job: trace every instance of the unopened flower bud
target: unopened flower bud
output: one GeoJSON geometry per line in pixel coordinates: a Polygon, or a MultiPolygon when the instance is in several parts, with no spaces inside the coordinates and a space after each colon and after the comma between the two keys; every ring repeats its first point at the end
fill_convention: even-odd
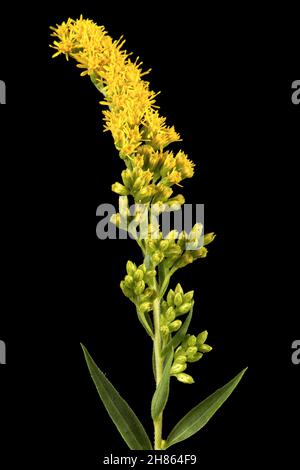
{"type": "Polygon", "coordinates": [[[142,300],[143,302],[153,298],[155,293],[156,292],[152,289],[148,287],[149,288],[146,288],[142,295],[142,300]]]}
{"type": "Polygon", "coordinates": [[[180,374],[176,375],[177,380],[183,383],[188,384],[192,384],[194,383],[194,379],[189,375],[185,373],[178,373],[180,374]]]}
{"type": "Polygon", "coordinates": [[[135,285],[134,291],[136,295],[141,295],[145,289],[145,283],[142,279],[141,281],[137,282],[136,287],[135,285]]]}
{"type": "Polygon", "coordinates": [[[126,187],[121,184],[117,182],[111,186],[112,191],[122,196],[125,196],[129,194],[129,192],[126,187]]]}
{"type": "Polygon", "coordinates": [[[174,303],[176,307],[178,307],[182,304],[183,300],[183,297],[181,293],[176,293],[174,297],[174,303]]]}
{"type": "Polygon", "coordinates": [[[202,358],[203,357],[203,353],[198,352],[193,355],[188,357],[188,361],[192,363],[192,362],[196,362],[202,358]]]}
{"type": "Polygon", "coordinates": [[[188,303],[184,303],[178,308],[176,312],[178,313],[176,314],[185,314],[190,311],[192,305],[189,301],[188,303]]]}
{"type": "Polygon", "coordinates": [[[203,245],[207,245],[212,242],[215,238],[216,237],[215,233],[212,232],[212,233],[205,234],[204,236],[203,245]]]}
{"type": "Polygon", "coordinates": [[[172,306],[174,303],[174,298],[175,294],[173,290],[171,289],[170,289],[167,296],[167,302],[169,306],[172,306]]]}
{"type": "Polygon", "coordinates": [[[176,320],[171,323],[170,322],[169,328],[170,332],[173,332],[178,331],[182,324],[182,321],[178,320],[176,320]]]}
{"type": "Polygon", "coordinates": [[[193,251],[193,255],[195,259],[200,258],[205,258],[207,255],[208,251],[204,246],[200,248],[201,249],[195,250],[193,251]]]}
{"type": "Polygon", "coordinates": [[[159,245],[160,250],[164,251],[168,248],[169,244],[169,241],[167,240],[162,240],[159,245]]]}
{"type": "Polygon", "coordinates": [[[163,262],[164,256],[161,252],[157,251],[153,254],[152,259],[153,263],[156,265],[157,265],[161,263],[162,260],[163,262]]]}
{"type": "Polygon", "coordinates": [[[198,350],[197,347],[198,346],[192,346],[187,348],[186,353],[188,360],[196,354],[198,350]]]}
{"type": "Polygon", "coordinates": [[[133,277],[130,275],[126,275],[124,281],[124,282],[126,286],[126,287],[131,288],[132,288],[133,284],[133,277]]]}
{"type": "Polygon", "coordinates": [[[130,170],[128,169],[122,171],[121,176],[124,184],[127,188],[131,188],[133,182],[132,179],[132,175],[130,170]]]}
{"type": "Polygon", "coordinates": [[[187,357],[184,355],[179,355],[175,357],[175,362],[181,364],[185,364],[187,361],[187,357]]]}
{"type": "Polygon", "coordinates": [[[130,275],[133,275],[135,273],[136,269],[137,269],[135,264],[131,261],[127,261],[126,266],[127,273],[130,275]]]}
{"type": "Polygon", "coordinates": [[[190,291],[185,294],[184,295],[183,299],[184,303],[188,303],[192,301],[194,295],[194,291],[192,290],[190,291]]]}
{"type": "Polygon", "coordinates": [[[187,345],[188,347],[195,346],[196,344],[196,336],[194,335],[190,335],[187,341],[187,345]]]}
{"type": "Polygon", "coordinates": [[[142,280],[144,276],[144,274],[143,270],[139,269],[137,269],[133,276],[134,280],[137,282],[142,280]]]}
{"type": "Polygon", "coordinates": [[[152,310],[152,303],[150,302],[144,302],[139,305],[139,309],[142,314],[146,313],[152,310]]]}
{"type": "Polygon", "coordinates": [[[210,345],[206,344],[201,344],[198,348],[199,351],[203,353],[207,353],[211,351],[212,349],[212,347],[210,345]]]}
{"type": "Polygon", "coordinates": [[[208,331],[206,330],[198,334],[197,339],[197,345],[199,346],[205,343],[207,339],[208,335],[208,331]]]}
{"type": "Polygon", "coordinates": [[[170,374],[173,375],[178,374],[182,372],[187,368],[187,364],[182,364],[176,363],[171,367],[170,372],[170,374]]]}
{"type": "Polygon", "coordinates": [[[180,268],[184,267],[189,264],[193,262],[194,258],[193,257],[190,253],[185,252],[181,257],[176,264],[176,267],[180,268]]]}
{"type": "Polygon", "coordinates": [[[132,290],[126,286],[124,281],[121,281],[120,286],[122,291],[125,296],[131,298],[132,296],[132,290]]]}
{"type": "Polygon", "coordinates": [[[161,333],[164,335],[168,335],[169,333],[169,327],[166,325],[162,325],[160,328],[161,333]]]}
{"type": "Polygon", "coordinates": [[[176,286],[175,291],[175,293],[179,293],[183,295],[183,290],[179,282],[176,286]]]}
{"type": "Polygon", "coordinates": [[[168,322],[173,322],[176,316],[174,308],[172,306],[168,308],[165,314],[165,317],[168,322]]]}

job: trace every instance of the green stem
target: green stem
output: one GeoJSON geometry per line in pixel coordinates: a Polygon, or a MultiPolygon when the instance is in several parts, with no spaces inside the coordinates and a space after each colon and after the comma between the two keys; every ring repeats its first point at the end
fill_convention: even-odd
{"type": "MultiPolygon", "coordinates": [[[[155,360],[156,382],[156,388],[161,380],[163,372],[163,359],[161,353],[162,347],[161,343],[160,322],[160,297],[154,300],[153,306],[154,326],[154,354],[155,360]]],[[[154,420],[154,450],[161,450],[162,437],[163,412],[154,420]]]]}

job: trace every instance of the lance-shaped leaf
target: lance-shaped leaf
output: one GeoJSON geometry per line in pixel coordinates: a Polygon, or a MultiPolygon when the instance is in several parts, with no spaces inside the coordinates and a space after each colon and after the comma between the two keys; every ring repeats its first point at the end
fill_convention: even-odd
{"type": "Polygon", "coordinates": [[[168,398],[169,394],[170,370],[172,364],[174,353],[173,348],[169,354],[167,358],[162,377],[154,394],[152,399],[151,408],[151,414],[154,421],[165,408],[168,398]]]}
{"type": "Polygon", "coordinates": [[[193,303],[190,311],[181,327],[176,334],[169,342],[165,347],[162,352],[163,357],[164,356],[173,348],[175,349],[176,347],[180,345],[186,334],[192,318],[193,312],[193,307],[194,303],[193,303]]]}
{"type": "Polygon", "coordinates": [[[205,425],[227,399],[238,384],[247,369],[247,368],[243,370],[234,378],[224,386],[215,392],[195,407],[182,418],[172,430],[167,439],[166,448],[171,446],[188,438],[196,433],[205,426],[205,425]]]}
{"type": "Polygon", "coordinates": [[[86,362],[92,378],[101,399],[112,420],[123,438],[131,450],[151,450],[152,446],[150,441],[143,426],[131,408],[97,366],[93,360],[85,347],[81,345],[84,353],[86,362]]]}

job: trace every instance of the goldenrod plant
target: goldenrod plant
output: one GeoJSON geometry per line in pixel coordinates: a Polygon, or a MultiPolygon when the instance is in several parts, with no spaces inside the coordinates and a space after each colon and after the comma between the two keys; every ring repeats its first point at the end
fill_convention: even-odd
{"type": "Polygon", "coordinates": [[[120,285],[124,294],[135,306],[138,318],[153,344],[153,367],[156,386],[151,405],[151,412],[154,425],[154,441],[153,446],[142,424],[133,411],[94,362],[86,348],[82,346],[89,370],[101,399],[115,425],[130,449],[135,450],[163,450],[193,435],[201,429],[230,395],[241,379],[246,369],[195,407],[175,425],[167,437],[163,439],[163,412],[168,400],[170,384],[175,379],[185,386],[195,382],[188,370],[188,364],[205,359],[212,347],[207,344],[208,331],[203,331],[196,335],[188,333],[194,307],[194,290],[184,292],[181,284],[169,289],[171,277],[176,271],[199,259],[207,257],[207,245],[214,240],[214,233],[202,235],[202,225],[197,223],[189,233],[172,230],[165,237],[155,215],[165,211],[180,209],[185,201],[183,194],[174,194],[174,188],[181,188],[183,180],[193,177],[195,165],[182,150],[175,152],[168,149],[169,145],[182,140],[174,128],[167,125],[166,118],[160,115],[155,93],[150,89],[149,82],[144,79],[149,71],[143,71],[138,60],[133,61],[124,48],[124,39],[112,40],[103,26],[99,26],[91,20],[80,18],[76,20],[70,19],[52,28],[55,39],[51,47],[55,49],[54,57],[64,53],[67,60],[71,58],[76,60],[82,76],[88,75],[92,82],[103,96],[105,131],[111,132],[115,146],[125,166],[121,174],[121,180],[112,184],[112,191],[120,196],[120,212],[111,219],[118,227],[129,231],[141,248],[142,258],[140,263],[129,260],[126,265],[126,272],[120,285]],[[136,228],[140,226],[145,212],[147,221],[143,237],[137,235],[136,228]],[[129,200],[141,209],[133,215],[128,208],[129,200]]]}

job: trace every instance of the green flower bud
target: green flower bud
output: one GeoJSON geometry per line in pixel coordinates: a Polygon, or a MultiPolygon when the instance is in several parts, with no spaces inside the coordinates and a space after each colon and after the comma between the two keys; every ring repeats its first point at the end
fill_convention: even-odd
{"type": "Polygon", "coordinates": [[[173,230],[171,231],[167,234],[167,235],[166,239],[171,240],[175,240],[177,239],[179,235],[177,230],[173,230]]]}
{"type": "Polygon", "coordinates": [[[207,353],[211,351],[213,349],[210,345],[206,344],[200,344],[202,345],[198,346],[198,350],[203,353],[207,353]]]}
{"type": "Polygon", "coordinates": [[[179,330],[180,326],[181,328],[182,322],[183,321],[177,320],[176,320],[171,323],[170,323],[169,327],[169,331],[171,332],[175,332],[175,331],[179,330]]]}
{"type": "Polygon", "coordinates": [[[153,254],[152,259],[153,263],[156,265],[160,264],[163,260],[164,259],[164,255],[161,252],[157,251],[153,254]]]}
{"type": "Polygon", "coordinates": [[[174,303],[176,307],[178,307],[182,304],[183,300],[183,297],[181,293],[176,293],[174,297],[174,303]]]}
{"type": "Polygon", "coordinates": [[[196,336],[194,335],[190,335],[187,341],[187,346],[190,347],[195,346],[196,344],[196,336]]]}
{"type": "Polygon", "coordinates": [[[203,245],[207,245],[212,242],[215,238],[216,237],[215,233],[212,232],[212,233],[205,234],[204,236],[203,245]]]}
{"type": "Polygon", "coordinates": [[[165,314],[165,317],[168,322],[173,322],[176,316],[174,308],[172,306],[168,308],[165,314]]]}
{"type": "Polygon", "coordinates": [[[169,306],[173,306],[174,302],[174,298],[175,294],[173,290],[171,289],[170,289],[167,296],[167,302],[169,306]]]}
{"type": "Polygon", "coordinates": [[[130,170],[128,169],[122,171],[121,176],[124,184],[127,188],[131,188],[133,182],[132,179],[132,175],[130,170]]]}
{"type": "Polygon", "coordinates": [[[130,275],[133,275],[135,272],[137,268],[135,264],[131,261],[127,261],[126,266],[127,273],[130,275]]]}
{"type": "Polygon", "coordinates": [[[193,300],[194,292],[192,289],[191,291],[190,291],[185,294],[184,293],[183,302],[186,303],[191,302],[193,300]]]}
{"type": "Polygon", "coordinates": [[[183,348],[184,347],[180,346],[176,349],[174,356],[176,359],[179,356],[184,354],[185,353],[183,348]]]}
{"type": "Polygon", "coordinates": [[[132,290],[130,289],[126,286],[124,281],[121,281],[120,286],[123,293],[126,297],[131,298],[132,298],[132,290]]]}
{"type": "Polygon", "coordinates": [[[194,259],[201,258],[205,258],[207,255],[208,251],[204,246],[200,248],[200,249],[192,251],[194,259]]]}
{"type": "Polygon", "coordinates": [[[134,291],[136,295],[140,295],[144,292],[145,288],[145,283],[142,279],[141,281],[137,282],[136,287],[135,285],[134,291]]]}
{"type": "Polygon", "coordinates": [[[175,293],[179,293],[183,295],[183,290],[179,282],[176,286],[175,291],[175,293]]]}
{"type": "Polygon", "coordinates": [[[144,185],[144,178],[145,177],[141,176],[137,178],[136,178],[133,185],[132,190],[135,192],[140,191],[141,189],[144,185]]]}
{"type": "Polygon", "coordinates": [[[199,360],[203,357],[203,353],[198,352],[193,355],[188,357],[188,362],[195,362],[199,360]]]}
{"type": "Polygon", "coordinates": [[[155,291],[152,289],[148,287],[149,288],[146,288],[141,297],[143,302],[145,301],[149,301],[149,300],[154,298],[155,294],[155,291]]]}
{"type": "Polygon", "coordinates": [[[194,383],[194,379],[189,375],[185,373],[178,373],[180,374],[176,375],[177,380],[181,382],[186,384],[190,384],[194,383]]]}
{"type": "Polygon", "coordinates": [[[131,288],[132,288],[133,284],[133,277],[130,275],[126,275],[124,281],[126,287],[131,288]]]}
{"type": "Polygon", "coordinates": [[[190,311],[192,305],[189,301],[189,303],[185,303],[180,306],[176,311],[177,314],[185,314],[190,311]]]}
{"type": "Polygon", "coordinates": [[[175,361],[173,362],[180,364],[185,364],[187,361],[187,357],[184,355],[177,355],[179,356],[175,357],[175,361]]]}
{"type": "Polygon", "coordinates": [[[208,331],[206,330],[198,334],[197,339],[197,343],[198,347],[206,342],[208,335],[208,331]]]}
{"type": "Polygon", "coordinates": [[[144,274],[143,270],[139,269],[137,269],[136,272],[135,272],[133,277],[136,282],[141,281],[143,279],[144,275],[144,274]]]}
{"type": "Polygon", "coordinates": [[[197,346],[190,346],[192,347],[188,347],[186,351],[187,359],[190,360],[190,358],[194,356],[197,352],[198,351],[197,346]]]}
{"type": "MultiPolygon", "coordinates": [[[[185,252],[181,257],[176,263],[176,267],[179,268],[185,267],[187,265],[193,262],[194,258],[190,253],[185,252]]],[[[197,249],[196,252],[198,251],[197,249]]],[[[195,253],[194,251],[193,253],[195,253]]]]}
{"type": "Polygon", "coordinates": [[[126,188],[126,187],[121,184],[117,182],[111,186],[112,191],[122,196],[125,196],[129,194],[129,192],[126,188]]]}
{"type": "Polygon", "coordinates": [[[161,251],[165,251],[168,247],[169,245],[169,241],[167,240],[163,240],[161,241],[160,242],[159,247],[161,251]]]}
{"type": "Polygon", "coordinates": [[[169,327],[166,325],[162,325],[160,328],[161,333],[164,335],[168,335],[169,333],[169,327]]]}
{"type": "Polygon", "coordinates": [[[146,272],[146,277],[147,279],[151,279],[155,278],[156,274],[156,271],[154,270],[150,270],[146,272]]]}
{"type": "Polygon", "coordinates": [[[187,368],[187,364],[180,364],[176,363],[171,367],[170,372],[171,375],[175,375],[180,373],[182,372],[187,368]]]}
{"type": "Polygon", "coordinates": [[[139,309],[142,314],[144,314],[151,311],[153,308],[153,306],[151,302],[144,302],[139,305],[139,309]]]}

